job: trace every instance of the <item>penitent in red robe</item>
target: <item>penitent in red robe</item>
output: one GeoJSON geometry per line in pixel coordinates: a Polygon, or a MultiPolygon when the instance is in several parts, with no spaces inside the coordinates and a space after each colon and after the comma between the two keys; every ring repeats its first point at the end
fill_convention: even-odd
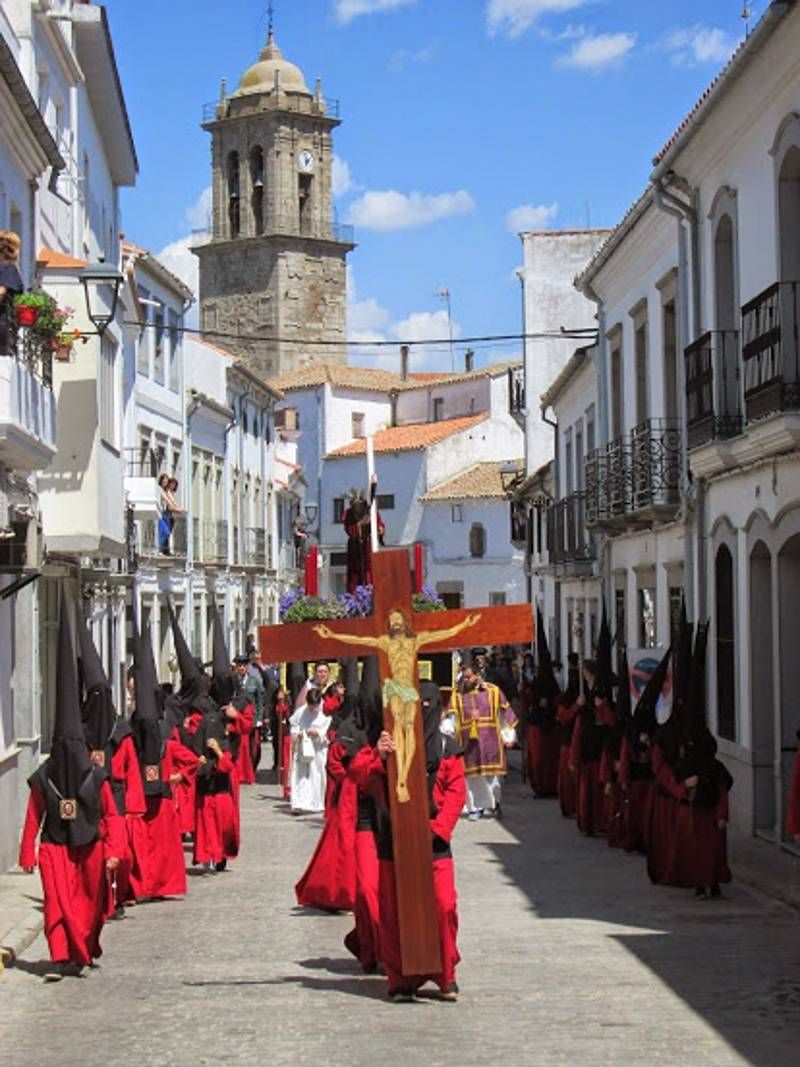
{"type": "Polygon", "coordinates": [[[193,860],[194,864],[217,863],[238,857],[240,843],[240,833],[238,807],[238,783],[234,761],[230,751],[224,750],[208,780],[198,782],[196,801],[197,805],[193,860]]]}
{"type": "MultiPolygon", "coordinates": [[[[181,781],[172,784],[173,796],[178,817],[179,828],[182,835],[195,833],[196,801],[196,784],[199,756],[181,740],[179,731],[176,727],[171,736],[173,743],[172,756],[175,772],[181,774],[181,781]]],[[[192,718],[197,720],[189,732],[195,733],[203,714],[198,713],[192,718]]]]}
{"type": "Polygon", "coordinates": [[[83,846],[68,846],[42,842],[36,854],[36,840],[46,809],[45,799],[39,790],[31,789],[19,853],[19,865],[24,868],[39,867],[44,899],[44,929],[51,957],[54,962],[88,966],[102,954],[99,939],[107,909],[106,904],[109,884],[105,864],[107,859],[120,857],[126,850],[124,821],[117,811],[110,785],[105,781],[100,789],[101,815],[98,840],[83,846]]]}
{"type": "Polygon", "coordinates": [[[687,788],[676,779],[658,744],[652,746],[652,765],[655,778],[655,784],[648,835],[647,868],[652,883],[672,885],[676,884],[675,855],[676,831],[678,812],[681,800],[687,799],[687,788]]]}
{"type": "Polygon", "coordinates": [[[577,704],[567,705],[561,703],[557,711],[557,718],[560,728],[560,742],[557,789],[562,815],[567,818],[575,817],[577,809],[577,792],[574,772],[570,768],[570,750],[577,712],[577,704]]]}
{"type": "Polygon", "coordinates": [[[695,803],[681,802],[678,807],[675,830],[675,842],[671,884],[688,888],[713,886],[732,881],[727,859],[727,830],[719,824],[727,824],[729,817],[729,798],[727,788],[719,785],[716,805],[712,808],[702,808],[695,803]]]}
{"type": "MultiPolygon", "coordinates": [[[[111,758],[111,772],[112,786],[119,815],[143,815],[146,809],[146,803],[142,785],[141,772],[134,742],[132,736],[128,735],[118,745],[111,758]]],[[[133,859],[127,833],[127,825],[123,823],[125,842],[124,854],[119,856],[120,863],[114,875],[115,890],[108,900],[109,914],[116,910],[116,905],[132,899],[133,894],[130,885],[130,877],[133,859]]]]}
{"type": "Polygon", "coordinates": [[[655,784],[649,752],[639,746],[639,752],[635,751],[630,738],[626,736],[623,740],[620,753],[619,779],[625,798],[623,847],[630,852],[637,851],[646,853],[655,788],[655,784]]]}
{"type": "Polygon", "coordinates": [[[787,811],[786,830],[788,834],[796,838],[800,838],[800,744],[798,744],[798,750],[795,760],[789,794],[787,800],[787,811]]]}
{"type": "MultiPolygon", "coordinates": [[[[465,804],[467,795],[463,761],[457,756],[441,758],[431,793],[433,816],[430,821],[434,853],[433,864],[434,886],[443,970],[437,975],[403,975],[402,968],[394,863],[391,859],[380,858],[379,867],[380,957],[386,971],[390,994],[398,989],[417,988],[430,979],[446,992],[456,980],[456,967],[460,960],[457,944],[458,918],[454,868],[450,847],[451,838],[465,804]]],[[[386,802],[386,767],[376,750],[365,749],[353,759],[353,776],[364,790],[386,802]]]]}
{"type": "Polygon", "coordinates": [[[247,704],[244,709],[238,712],[236,719],[227,719],[227,732],[240,738],[237,757],[235,763],[239,784],[252,785],[256,780],[252,758],[251,735],[255,727],[255,707],[251,704],[247,704]]]}
{"type": "Polygon", "coordinates": [[[607,829],[607,813],[603,785],[600,779],[600,761],[603,753],[598,747],[603,741],[591,737],[588,732],[601,726],[613,726],[614,716],[613,710],[607,702],[598,699],[593,713],[585,708],[578,714],[570,748],[570,763],[574,769],[577,792],[577,823],[579,831],[588,836],[605,833],[607,829]]]}
{"type": "Polygon", "coordinates": [[[185,894],[187,889],[186,874],[178,816],[169,783],[170,776],[177,771],[175,756],[175,742],[167,739],[160,765],[162,781],[165,787],[164,795],[146,795],[146,812],[140,817],[127,815],[130,842],[133,854],[133,865],[131,873],[131,887],[136,899],[158,898],[185,894]]]}
{"type": "Polygon", "coordinates": [[[328,783],[333,785],[324,828],[305,872],[294,888],[299,905],[321,909],[350,911],[354,909],[356,897],[356,869],[355,854],[357,811],[357,787],[355,781],[346,774],[345,753],[343,746],[334,742],[329,748],[327,764],[328,783]]]}

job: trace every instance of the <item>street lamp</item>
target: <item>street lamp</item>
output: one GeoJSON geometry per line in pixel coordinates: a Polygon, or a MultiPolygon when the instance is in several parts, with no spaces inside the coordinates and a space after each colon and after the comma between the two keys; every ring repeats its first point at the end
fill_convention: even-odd
{"type": "Polygon", "coordinates": [[[97,262],[84,268],[78,275],[84,290],[87,312],[89,318],[97,330],[97,335],[101,337],[115,316],[120,287],[123,281],[123,276],[117,268],[104,262],[97,262]]]}
{"type": "Polygon", "coordinates": [[[317,502],[313,501],[307,501],[304,505],[304,511],[307,524],[310,529],[314,529],[316,524],[319,508],[317,502]]]}

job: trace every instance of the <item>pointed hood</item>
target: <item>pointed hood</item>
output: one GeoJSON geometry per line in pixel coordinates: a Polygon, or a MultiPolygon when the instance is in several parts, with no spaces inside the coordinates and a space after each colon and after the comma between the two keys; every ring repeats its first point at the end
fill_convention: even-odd
{"type": "Polygon", "coordinates": [[[652,736],[658,728],[658,722],[656,714],[657,705],[668,673],[671,655],[671,647],[665,654],[648,681],[639,699],[634,716],[634,723],[637,733],[644,733],[652,736]]]}
{"type": "Polygon", "coordinates": [[[302,662],[291,662],[287,668],[287,689],[289,696],[291,709],[294,710],[298,696],[306,682],[306,674],[304,666],[302,662]]]}
{"type": "Polygon", "coordinates": [[[537,657],[536,694],[538,698],[556,699],[560,692],[560,688],[554,674],[552,659],[547,640],[543,617],[541,611],[537,605],[536,618],[536,641],[537,657]]]}
{"type": "Polygon", "coordinates": [[[606,613],[605,602],[603,602],[602,619],[597,643],[596,660],[595,695],[600,699],[612,701],[613,697],[614,673],[612,668],[611,647],[611,636],[606,613]]]}
{"type": "Polygon", "coordinates": [[[616,709],[619,722],[626,726],[633,720],[632,709],[629,672],[626,649],[620,651],[618,662],[618,683],[616,709]]]}
{"type": "Polygon", "coordinates": [[[688,691],[687,716],[687,733],[693,736],[698,735],[707,731],[706,713],[706,656],[709,624],[698,624],[695,638],[691,669],[691,675],[688,691]]]}
{"type": "Polygon", "coordinates": [[[369,744],[374,745],[377,741],[383,728],[383,705],[378,656],[371,655],[364,658],[363,668],[359,692],[359,714],[361,725],[367,736],[369,744]]]}
{"type": "Polygon", "coordinates": [[[355,715],[358,709],[359,681],[358,657],[347,657],[340,660],[340,671],[338,679],[345,687],[345,692],[341,703],[332,716],[329,728],[339,741],[339,735],[344,723],[355,715]]]}
{"type": "Polygon", "coordinates": [[[676,721],[683,719],[688,706],[692,671],[694,625],[688,622],[686,612],[685,599],[682,599],[677,644],[673,657],[673,707],[676,713],[676,721]]]}
{"type": "Polygon", "coordinates": [[[85,741],[90,750],[98,753],[106,748],[109,742],[117,721],[117,717],[111,687],[89,630],[80,603],[76,608],[76,620],[81,672],[84,690],[81,712],[85,741]]]}
{"type": "Polygon", "coordinates": [[[149,626],[140,634],[134,618],[133,625],[134,679],[135,687],[135,709],[130,719],[142,773],[144,790],[147,795],[163,795],[160,764],[163,746],[156,677],[149,626]]]}
{"type": "Polygon", "coordinates": [[[172,604],[168,599],[167,604],[176,656],[181,676],[181,683],[179,695],[182,699],[189,701],[203,691],[205,680],[204,673],[193,656],[178,623],[177,617],[172,604]]]}
{"type": "Polygon", "coordinates": [[[357,696],[360,688],[359,667],[359,662],[357,657],[347,657],[340,660],[341,668],[341,672],[340,677],[345,687],[346,693],[357,696]]]}
{"type": "Polygon", "coordinates": [[[221,707],[227,707],[233,700],[237,686],[236,678],[231,668],[231,659],[225,636],[223,623],[217,606],[215,605],[213,613],[213,647],[212,676],[210,692],[211,698],[221,707]]]}
{"type": "Polygon", "coordinates": [[[50,753],[46,766],[47,776],[63,798],[77,798],[80,788],[92,768],[82,725],[75,653],[63,595],[59,623],[56,677],[57,675],[55,720],[50,753]]]}

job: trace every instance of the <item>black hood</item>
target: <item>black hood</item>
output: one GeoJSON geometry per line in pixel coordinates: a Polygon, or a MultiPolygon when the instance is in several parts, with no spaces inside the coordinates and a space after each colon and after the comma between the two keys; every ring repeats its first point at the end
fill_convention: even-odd
{"type": "Polygon", "coordinates": [[[81,706],[81,715],[85,740],[89,748],[94,751],[104,750],[116,726],[117,716],[113,701],[112,690],[88,628],[80,604],[76,608],[76,619],[80,661],[80,670],[83,686],[83,698],[81,706]]]}
{"type": "Polygon", "coordinates": [[[369,745],[375,745],[383,728],[383,703],[378,660],[377,656],[371,655],[364,658],[358,701],[359,707],[358,714],[360,727],[365,732],[369,745]]]}
{"type": "Polygon", "coordinates": [[[560,688],[555,677],[551,655],[546,635],[543,617],[541,611],[537,605],[536,618],[536,635],[537,663],[535,691],[537,699],[544,699],[555,701],[560,692],[560,688]]]}
{"type": "Polygon", "coordinates": [[[55,720],[50,753],[44,768],[47,777],[53,784],[62,798],[76,798],[92,766],[84,735],[81,716],[75,654],[66,609],[62,595],[59,623],[56,677],[57,678],[55,720]]]}
{"type": "Polygon", "coordinates": [[[181,677],[181,685],[178,695],[184,700],[189,700],[203,691],[208,691],[208,681],[200,664],[192,655],[178,622],[172,603],[168,599],[167,604],[176,656],[181,677]]]}
{"type": "Polygon", "coordinates": [[[163,739],[160,718],[158,687],[155,672],[149,626],[140,635],[134,619],[133,626],[134,676],[135,690],[135,709],[130,719],[142,773],[144,790],[147,795],[161,795],[163,791],[160,769],[163,747],[163,739]]]}

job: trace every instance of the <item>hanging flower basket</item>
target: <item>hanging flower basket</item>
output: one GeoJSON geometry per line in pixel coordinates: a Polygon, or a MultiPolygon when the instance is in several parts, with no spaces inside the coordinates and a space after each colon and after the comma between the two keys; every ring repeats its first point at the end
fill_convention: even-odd
{"type": "Polygon", "coordinates": [[[30,305],[17,305],[17,320],[19,325],[25,327],[33,327],[36,323],[39,316],[40,308],[30,305]]]}

